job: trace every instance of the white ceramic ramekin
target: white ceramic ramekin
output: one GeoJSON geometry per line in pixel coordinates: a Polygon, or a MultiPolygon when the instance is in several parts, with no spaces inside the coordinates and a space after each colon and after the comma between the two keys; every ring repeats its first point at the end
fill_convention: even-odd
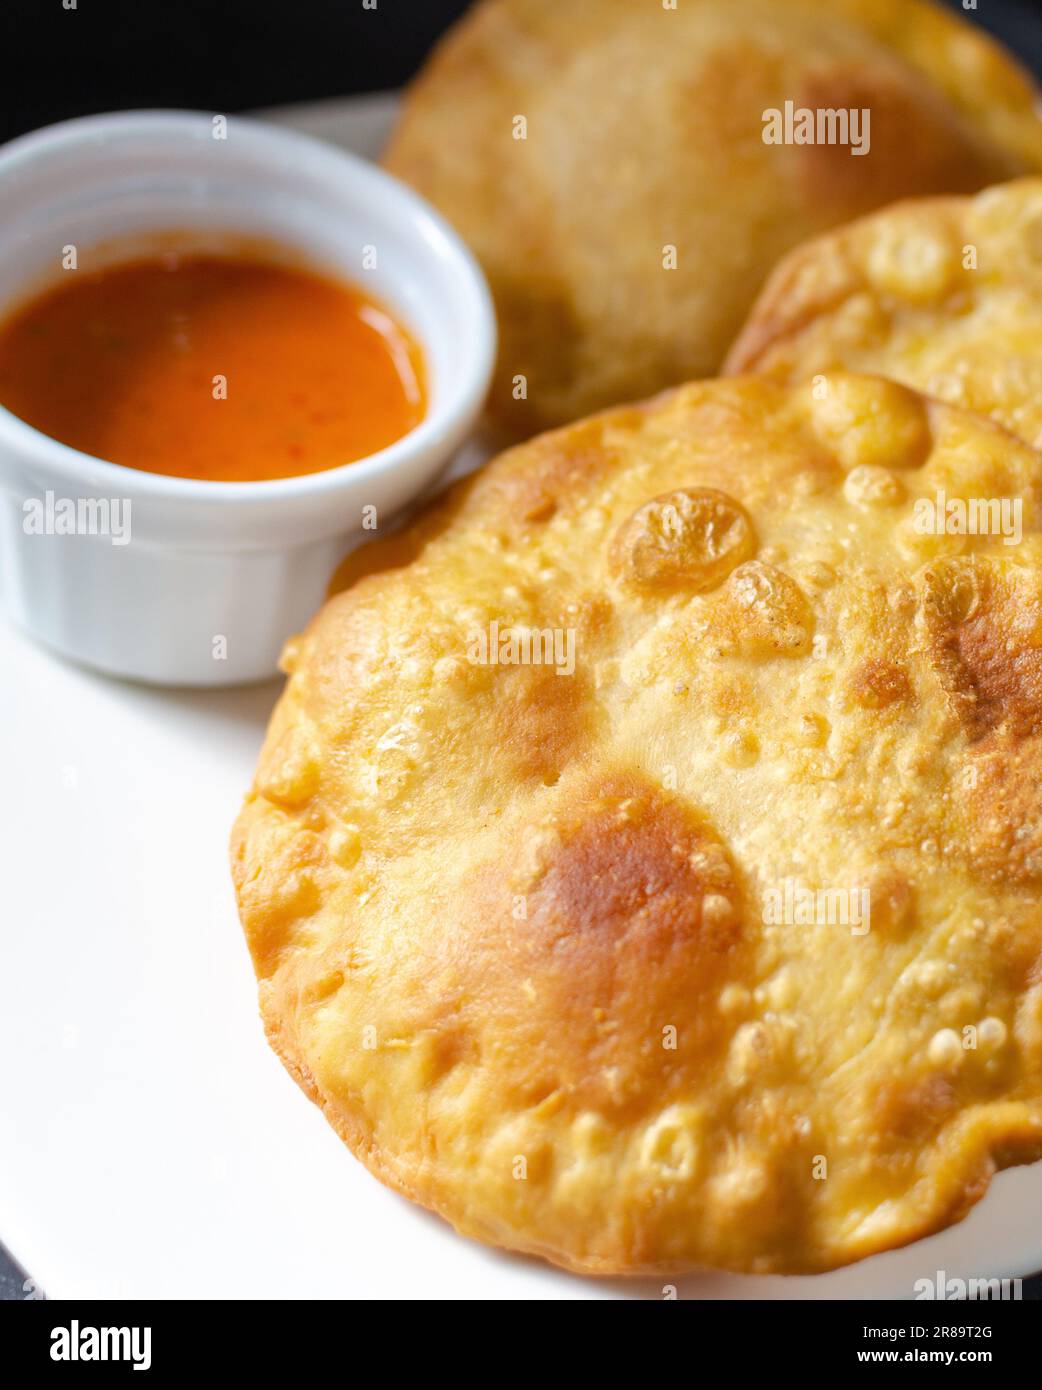
{"type": "Polygon", "coordinates": [[[279,243],[313,266],[341,274],[386,303],[419,340],[428,366],[428,415],[411,433],[367,459],[299,478],[243,484],[186,480],[152,474],[98,460],[56,442],[0,407],[0,561],[5,599],[17,623],[66,656],[113,674],[154,683],[212,686],[253,681],[274,674],[280,646],[318,607],[336,564],[361,526],[364,507],[376,507],[377,529],[435,478],[470,431],[484,402],[495,352],[495,319],[483,274],[457,235],[421,199],[376,167],[303,136],[248,120],[193,113],[135,112],[70,121],[14,141],[0,151],[0,315],[60,274],[66,248],[76,247],[79,267],[94,263],[107,242],[120,247],[167,232],[183,234],[191,247],[241,236],[279,243]],[[54,534],[72,503],[85,531],[105,526],[108,503],[108,534],[54,534]],[[130,502],[129,540],[121,545],[111,533],[130,502]]]}

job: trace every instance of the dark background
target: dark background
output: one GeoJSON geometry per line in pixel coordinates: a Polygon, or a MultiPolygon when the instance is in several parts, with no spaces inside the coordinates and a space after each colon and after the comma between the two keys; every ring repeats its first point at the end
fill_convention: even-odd
{"type": "MultiPolygon", "coordinates": [[[[76,0],[76,10],[64,10],[61,0],[0,0],[0,140],[67,117],[120,108],[178,106],[221,112],[398,87],[414,73],[437,35],[468,6],[468,0],[377,0],[376,10],[363,10],[362,0],[76,0]]],[[[977,0],[978,8],[966,16],[1005,39],[1042,77],[1042,17],[1033,0],[977,0]]],[[[596,4],[598,0],[557,0],[562,3],[596,4]]],[[[961,9],[960,0],[948,0],[952,8],[961,9]]]]}
{"type": "Polygon", "coordinates": [[[0,140],[73,116],[131,107],[187,107],[226,113],[275,104],[375,91],[400,86],[414,73],[437,36],[468,7],[469,0],[377,0],[376,10],[364,10],[362,0],[76,0],[77,10],[63,10],[61,0],[0,0],[0,140]]]}
{"type": "MultiPolygon", "coordinates": [[[[57,120],[103,111],[137,107],[185,107],[227,113],[259,107],[377,91],[400,86],[416,71],[437,36],[469,6],[469,0],[376,0],[376,10],[364,10],[362,0],[76,0],[76,8],[66,10],[61,0],[0,0],[0,142],[57,120]]],[[[977,0],[978,9],[963,12],[960,0],[947,3],[1007,42],[1042,80],[1042,7],[1031,0],[977,0]]],[[[0,1246],[0,1300],[23,1299],[25,1273],[8,1260],[0,1246]]],[[[1025,1285],[1025,1297],[1042,1298],[1041,1276],[1025,1285]]],[[[596,4],[596,0],[558,0],[558,3],[596,4]]],[[[1042,1221],[1038,1213],[1026,1213],[1026,1220],[1042,1221]]],[[[19,1059],[3,1059],[3,1065],[19,1065],[19,1059]]]]}

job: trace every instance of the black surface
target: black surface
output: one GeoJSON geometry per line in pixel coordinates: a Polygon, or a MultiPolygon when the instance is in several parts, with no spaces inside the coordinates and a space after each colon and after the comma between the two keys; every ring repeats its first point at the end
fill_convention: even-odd
{"type": "Polygon", "coordinates": [[[377,0],[377,9],[364,9],[360,0],[77,0],[77,10],[63,10],[61,0],[0,0],[0,53],[5,60],[0,86],[0,140],[69,117],[122,108],[175,106],[222,112],[398,87],[411,76],[439,33],[468,6],[468,0],[377,0]]]}
{"type": "MultiPolygon", "coordinates": [[[[377,0],[377,9],[363,9],[363,0],[113,0],[76,0],[76,10],[64,10],[62,0],[0,0],[0,53],[5,61],[0,86],[0,141],[59,119],[112,109],[148,106],[182,106],[221,112],[398,87],[413,74],[437,35],[468,6],[468,0],[377,0]]],[[[1038,6],[1029,0],[978,0],[978,9],[964,12],[958,0],[948,0],[949,6],[1004,39],[1042,77],[1042,29],[1038,6]]],[[[580,4],[596,4],[596,0],[570,0],[580,4]]]]}
{"type": "MultiPolygon", "coordinates": [[[[64,9],[63,0],[0,0],[0,54],[6,59],[0,85],[0,141],[61,119],[102,111],[139,107],[186,107],[226,113],[282,103],[356,94],[400,86],[413,74],[439,33],[468,7],[469,0],[376,0],[376,9],[363,9],[363,0],[95,0],[76,0],[76,9],[64,9]]],[[[1006,41],[1042,79],[1042,8],[1028,0],[979,0],[975,10],[950,0],[948,5],[1006,41]]],[[[0,1245],[0,1302],[39,1296],[32,1281],[0,1245]]],[[[1042,1299],[1042,1274],[1024,1285],[1025,1298],[1042,1299]]]]}

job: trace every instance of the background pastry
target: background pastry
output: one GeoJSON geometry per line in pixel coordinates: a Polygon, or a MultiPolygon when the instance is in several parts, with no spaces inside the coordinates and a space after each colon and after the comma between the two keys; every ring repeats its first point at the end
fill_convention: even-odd
{"type": "Polygon", "coordinates": [[[285,655],[289,678],[232,841],[235,882],[271,1045],[351,1148],[381,1178],[477,1237],[595,1273],[673,1270],[699,1264],[754,1271],[818,1271],[912,1240],[962,1217],[999,1167],[1042,1157],[1042,543],[1037,526],[1042,457],[996,426],[878,378],[834,375],[824,391],[749,378],[689,385],[645,405],[621,408],[519,446],[458,486],[406,533],[369,550],[369,574],[332,599],[285,655]],[[916,518],[942,488],[949,498],[1006,497],[1022,512],[1018,537],[923,530],[916,518]]]}
{"type": "Polygon", "coordinates": [[[412,88],[384,162],[440,208],[469,241],[490,276],[503,338],[491,405],[500,422],[519,436],[717,370],[764,277],[779,257],[805,238],[905,195],[965,192],[1042,168],[1042,133],[1030,79],[993,41],[936,5],[914,0],[686,0],[674,9],[624,0],[486,0],[448,34],[412,88]],[[861,155],[848,144],[764,144],[765,110],[783,111],[788,101],[795,110],[869,110],[869,142],[861,155]]]}
{"type": "Polygon", "coordinates": [[[984,412],[1037,446],[1042,444],[1042,179],[1030,178],[989,189],[974,197],[907,200],[796,248],[772,274],[728,358],[725,371],[762,371],[783,380],[796,380],[840,366],[886,374],[953,403],[984,412]]]}

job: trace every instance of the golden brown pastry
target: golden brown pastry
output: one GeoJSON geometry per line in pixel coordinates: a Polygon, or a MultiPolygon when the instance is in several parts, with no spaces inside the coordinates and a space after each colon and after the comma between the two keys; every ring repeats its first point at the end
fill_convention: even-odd
{"type": "Polygon", "coordinates": [[[977,28],[924,0],[685,0],[672,10],[653,0],[486,0],[449,33],[411,90],[384,162],[442,210],[472,245],[490,278],[500,321],[501,350],[491,405],[501,424],[518,436],[675,383],[716,372],[763,279],[782,254],[810,236],[906,195],[966,192],[1042,168],[1042,127],[1032,107],[1037,95],[1020,67],[977,28]],[[789,101],[793,120],[778,135],[815,136],[813,144],[763,142],[789,101]],[[847,144],[826,142],[844,134],[839,114],[868,110],[868,128],[856,130],[847,116],[847,144]],[[836,123],[818,144],[817,114],[832,111],[836,123]],[[798,121],[800,111],[814,112],[813,132],[798,121]]]}
{"type": "Polygon", "coordinates": [[[725,371],[764,372],[782,380],[797,380],[840,367],[885,374],[953,403],[988,414],[1038,447],[1042,445],[1042,179],[1030,178],[989,189],[973,198],[955,197],[908,201],[883,210],[797,248],[772,274],[729,356],[725,371]]]}
{"type": "Polygon", "coordinates": [[[289,678],[233,838],[234,877],[272,1047],[347,1143],[378,1177],[477,1237],[591,1273],[679,1270],[700,1264],[752,1271],[818,1271],[910,1241],[963,1217],[999,1167],[1042,1157],[1042,543],[1037,526],[1042,457],[996,426],[880,379],[837,375],[818,391],[752,378],[696,384],[530,441],[461,483],[405,534],[370,548],[356,578],[285,651],[289,678]],[[951,504],[1002,498],[993,535],[920,525],[940,491],[951,504]]]}

